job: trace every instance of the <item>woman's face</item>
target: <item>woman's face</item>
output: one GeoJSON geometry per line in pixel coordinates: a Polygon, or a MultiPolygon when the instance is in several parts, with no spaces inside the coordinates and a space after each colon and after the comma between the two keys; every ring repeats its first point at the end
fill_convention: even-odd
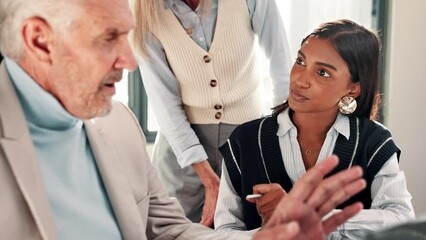
{"type": "Polygon", "coordinates": [[[347,64],[341,57],[335,48],[329,40],[312,37],[309,37],[298,52],[296,60],[292,68],[290,76],[290,87],[288,103],[290,108],[296,113],[329,113],[336,114],[338,110],[338,103],[341,98],[345,96],[351,96],[355,98],[359,95],[360,90],[359,83],[352,83],[351,78],[347,64]]]}

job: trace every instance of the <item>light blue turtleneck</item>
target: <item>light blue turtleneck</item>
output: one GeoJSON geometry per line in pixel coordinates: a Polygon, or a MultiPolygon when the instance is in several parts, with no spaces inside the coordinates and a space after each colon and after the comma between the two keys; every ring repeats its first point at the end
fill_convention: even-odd
{"type": "Polygon", "coordinates": [[[82,120],[76,118],[66,111],[53,95],[49,94],[32,79],[19,65],[10,59],[5,59],[6,66],[16,90],[27,121],[30,133],[40,165],[41,171],[48,197],[49,204],[57,230],[58,239],[64,240],[85,239],[122,239],[121,234],[97,168],[86,134],[82,120]]]}

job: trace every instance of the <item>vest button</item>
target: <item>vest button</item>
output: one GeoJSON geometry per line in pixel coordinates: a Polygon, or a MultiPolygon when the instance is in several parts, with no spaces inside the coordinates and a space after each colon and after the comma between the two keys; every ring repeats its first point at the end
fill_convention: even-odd
{"type": "Polygon", "coordinates": [[[204,62],[206,63],[210,63],[211,61],[211,57],[209,55],[205,55],[203,58],[204,62]]]}
{"type": "Polygon", "coordinates": [[[212,87],[216,87],[217,85],[217,80],[213,79],[210,81],[210,86],[212,87]]]}
{"type": "Polygon", "coordinates": [[[222,113],[221,112],[217,112],[215,115],[215,119],[217,119],[217,120],[221,119],[222,115],[222,113]]]}
{"type": "Polygon", "coordinates": [[[217,110],[218,110],[222,109],[222,105],[218,104],[216,104],[215,106],[214,104],[214,109],[217,110]]]}
{"type": "Polygon", "coordinates": [[[186,33],[190,36],[192,36],[193,32],[193,28],[188,28],[187,30],[186,28],[186,33]]]}

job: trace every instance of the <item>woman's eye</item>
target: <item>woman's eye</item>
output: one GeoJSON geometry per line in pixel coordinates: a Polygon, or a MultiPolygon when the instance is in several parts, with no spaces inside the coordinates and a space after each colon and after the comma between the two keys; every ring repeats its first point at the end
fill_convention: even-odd
{"type": "Polygon", "coordinates": [[[305,66],[305,64],[301,58],[297,57],[295,61],[296,63],[297,64],[303,66],[305,66]]]}
{"type": "Polygon", "coordinates": [[[321,77],[329,78],[330,76],[330,75],[327,71],[323,70],[319,70],[318,73],[321,77]]]}

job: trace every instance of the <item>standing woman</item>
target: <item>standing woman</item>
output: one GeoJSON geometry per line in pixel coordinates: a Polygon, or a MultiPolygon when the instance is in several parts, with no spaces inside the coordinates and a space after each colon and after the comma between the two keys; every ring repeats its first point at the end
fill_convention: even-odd
{"type": "Polygon", "coordinates": [[[330,238],[360,239],[367,230],[376,230],[415,217],[404,174],[398,167],[400,151],[394,142],[389,131],[382,125],[372,120],[377,112],[378,63],[380,52],[379,38],[372,32],[349,20],[341,20],[322,24],[304,39],[290,74],[290,92],[288,101],[276,107],[271,116],[246,123],[238,127],[221,149],[225,162],[215,219],[217,230],[249,230],[257,228],[267,222],[273,209],[305,172],[327,156],[335,153],[341,160],[333,173],[358,165],[362,167],[367,185],[366,189],[338,207],[342,209],[349,204],[359,201],[363,203],[365,209],[332,234],[330,238]],[[262,194],[261,198],[254,200],[246,199],[247,195],[252,193],[262,194]]]}
{"type": "Polygon", "coordinates": [[[193,1],[175,0],[133,0],[133,9],[135,13],[137,25],[134,34],[133,43],[137,53],[143,82],[160,128],[155,144],[152,160],[170,195],[177,198],[183,207],[187,217],[206,226],[212,226],[218,194],[222,157],[217,148],[224,143],[237,125],[261,117],[264,99],[271,96],[274,106],[287,98],[288,92],[281,89],[288,89],[290,62],[288,42],[275,0],[197,0],[193,1]],[[259,66],[258,48],[263,51],[270,63],[269,68],[273,93],[267,96],[262,95],[262,76],[259,66]]]}

